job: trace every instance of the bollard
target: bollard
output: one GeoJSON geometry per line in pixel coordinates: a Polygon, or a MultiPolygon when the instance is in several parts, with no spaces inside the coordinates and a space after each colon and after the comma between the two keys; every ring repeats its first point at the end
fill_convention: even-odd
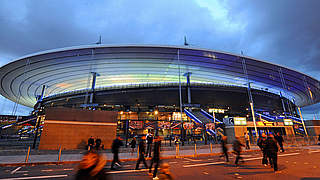
{"type": "Polygon", "coordinates": [[[176,147],[176,157],[179,156],[179,144],[177,144],[176,147]]]}
{"type": "Polygon", "coordinates": [[[137,158],[139,158],[139,145],[137,148],[137,158]]]}
{"type": "Polygon", "coordinates": [[[58,159],[59,162],[61,159],[61,153],[62,149],[60,144],[59,148],[58,159]]]}
{"type": "Polygon", "coordinates": [[[30,147],[29,145],[28,149],[25,160],[25,163],[27,163],[29,158],[30,151],[30,147]]]}
{"type": "Polygon", "coordinates": [[[210,143],[210,153],[212,153],[212,143],[210,143]]]}
{"type": "Polygon", "coordinates": [[[195,149],[194,153],[194,156],[198,155],[197,154],[196,145],[196,143],[194,147],[195,147],[194,151],[195,149]]]}

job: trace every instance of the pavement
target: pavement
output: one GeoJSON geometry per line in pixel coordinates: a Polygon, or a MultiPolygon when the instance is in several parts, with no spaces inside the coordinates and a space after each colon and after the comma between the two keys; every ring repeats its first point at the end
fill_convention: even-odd
{"type": "MultiPolygon", "coordinates": [[[[281,153],[278,153],[278,163],[279,171],[275,172],[269,166],[265,167],[261,163],[262,156],[260,151],[247,151],[243,153],[244,163],[237,167],[233,163],[235,159],[234,155],[230,154],[230,162],[226,163],[223,158],[222,158],[217,155],[194,157],[187,157],[161,160],[170,164],[170,170],[175,179],[175,180],[214,179],[222,179],[226,180],[237,179],[257,179],[302,180],[307,180],[320,179],[320,146],[304,146],[306,147],[292,148],[287,148],[285,152],[281,153]]],[[[74,176],[77,171],[77,164],[64,164],[60,165],[49,165],[4,167],[0,167],[0,180],[44,179],[74,179],[74,176]]],[[[147,174],[148,169],[134,170],[135,165],[135,161],[129,161],[125,162],[122,162],[122,168],[120,168],[115,171],[109,171],[110,163],[109,161],[105,167],[109,179],[124,180],[145,180],[153,179],[147,174]]]]}
{"type": "MultiPolygon", "coordinates": [[[[65,150],[61,152],[60,162],[58,159],[59,157],[59,151],[44,151],[32,150],[28,158],[28,162],[26,162],[27,154],[28,150],[5,150],[7,151],[2,150],[2,153],[0,150],[0,166],[15,165],[41,164],[48,163],[50,164],[55,163],[60,163],[69,162],[78,163],[81,159],[86,150],[70,151],[65,150]]],[[[195,156],[211,155],[221,153],[221,149],[220,145],[214,144],[211,149],[210,145],[186,146],[180,147],[177,155],[176,147],[165,147],[161,148],[162,152],[161,157],[165,158],[188,157],[195,156]]],[[[121,148],[123,152],[119,154],[119,158],[123,161],[129,161],[136,160],[138,155],[137,152],[132,153],[127,151],[130,149],[121,148]]],[[[102,150],[99,152],[106,157],[108,161],[112,161],[113,155],[109,150],[102,150]]],[[[251,146],[251,150],[257,150],[260,149],[256,146],[251,146]]],[[[231,145],[228,145],[230,150],[232,148],[231,145]]]]}
{"type": "MultiPolygon", "coordinates": [[[[56,164],[77,163],[81,160],[82,156],[86,151],[84,150],[62,150],[60,160],[59,162],[59,151],[50,151],[32,150],[28,158],[28,160],[26,163],[27,154],[27,150],[0,150],[0,166],[4,166],[27,165],[52,164],[56,164]]],[[[194,145],[182,146],[179,148],[179,152],[177,153],[175,147],[170,147],[166,146],[161,148],[162,152],[161,155],[163,159],[170,159],[186,157],[207,156],[219,154],[221,153],[221,147],[217,144],[213,144],[211,149],[211,145],[199,145],[195,147],[194,145]]],[[[123,161],[135,161],[138,155],[137,152],[132,153],[128,152],[130,148],[122,148],[122,153],[119,154],[120,159],[123,161]]],[[[108,161],[112,161],[113,154],[108,150],[102,150],[100,153],[104,155],[108,161]]],[[[248,151],[259,151],[259,148],[256,146],[251,146],[251,149],[248,151]]],[[[315,145],[313,146],[302,146],[301,148],[305,147],[310,148],[319,148],[320,146],[315,145]]],[[[296,148],[298,147],[286,146],[284,148],[296,148]]],[[[232,150],[231,144],[229,144],[229,150],[232,150]]]]}

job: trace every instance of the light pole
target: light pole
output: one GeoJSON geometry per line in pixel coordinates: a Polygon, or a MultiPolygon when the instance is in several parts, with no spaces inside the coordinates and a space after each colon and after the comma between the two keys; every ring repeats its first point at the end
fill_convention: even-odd
{"type": "Polygon", "coordinates": [[[156,122],[155,127],[155,136],[158,136],[158,110],[155,110],[154,113],[156,122]]]}

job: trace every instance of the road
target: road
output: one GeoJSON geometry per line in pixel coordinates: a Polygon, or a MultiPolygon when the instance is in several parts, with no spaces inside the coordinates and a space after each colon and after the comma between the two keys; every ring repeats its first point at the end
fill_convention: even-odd
{"type": "MultiPolygon", "coordinates": [[[[273,171],[270,167],[265,167],[261,165],[261,152],[249,152],[244,154],[245,163],[237,167],[230,163],[225,163],[223,158],[216,156],[209,157],[187,158],[162,160],[165,162],[169,163],[171,171],[175,178],[184,180],[205,179],[279,179],[283,180],[288,179],[292,180],[297,179],[320,179],[320,149],[292,149],[278,155],[278,160],[279,172],[275,173],[273,171]]],[[[0,180],[8,179],[12,180],[33,179],[73,179],[77,169],[77,164],[67,164],[63,165],[45,165],[37,166],[15,167],[0,167],[0,180]]],[[[122,168],[116,171],[108,171],[109,179],[125,180],[132,179],[143,180],[152,179],[147,173],[146,168],[139,171],[133,170],[135,166],[135,162],[124,162],[122,168]]],[[[233,155],[231,155],[231,162],[235,161],[233,155]]],[[[110,167],[109,162],[106,167],[106,169],[110,167]]]]}

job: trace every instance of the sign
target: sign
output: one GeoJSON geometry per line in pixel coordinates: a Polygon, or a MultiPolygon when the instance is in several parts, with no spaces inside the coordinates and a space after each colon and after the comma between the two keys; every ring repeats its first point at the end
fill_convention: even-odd
{"type": "Polygon", "coordinates": [[[209,111],[210,113],[214,112],[215,113],[226,113],[224,112],[228,110],[222,109],[210,108],[209,111]]]}
{"type": "Polygon", "coordinates": [[[181,106],[186,107],[195,107],[200,108],[200,104],[184,104],[181,106]]]}
{"type": "Polygon", "coordinates": [[[158,124],[158,128],[163,129],[170,129],[171,123],[167,121],[159,121],[158,124]]]}
{"type": "MultiPolygon", "coordinates": [[[[181,116],[180,112],[173,112],[172,116],[172,120],[176,121],[180,121],[181,120],[181,116]]],[[[187,120],[188,118],[185,113],[182,113],[182,120],[187,120]]]]}
{"type": "Polygon", "coordinates": [[[233,118],[234,124],[235,125],[246,125],[247,124],[246,121],[246,117],[235,117],[233,118]]]}
{"type": "Polygon", "coordinates": [[[129,127],[132,129],[142,129],[143,127],[143,122],[141,121],[130,121],[129,123],[129,127]]]}
{"type": "Polygon", "coordinates": [[[206,129],[215,130],[215,124],[213,123],[207,123],[206,125],[206,129]]]}
{"type": "Polygon", "coordinates": [[[183,123],[183,128],[186,129],[193,129],[193,125],[194,127],[193,123],[192,123],[187,122],[183,123]]]}
{"type": "Polygon", "coordinates": [[[283,122],[284,120],[284,125],[287,126],[292,126],[293,124],[292,119],[284,119],[283,122]]]}

